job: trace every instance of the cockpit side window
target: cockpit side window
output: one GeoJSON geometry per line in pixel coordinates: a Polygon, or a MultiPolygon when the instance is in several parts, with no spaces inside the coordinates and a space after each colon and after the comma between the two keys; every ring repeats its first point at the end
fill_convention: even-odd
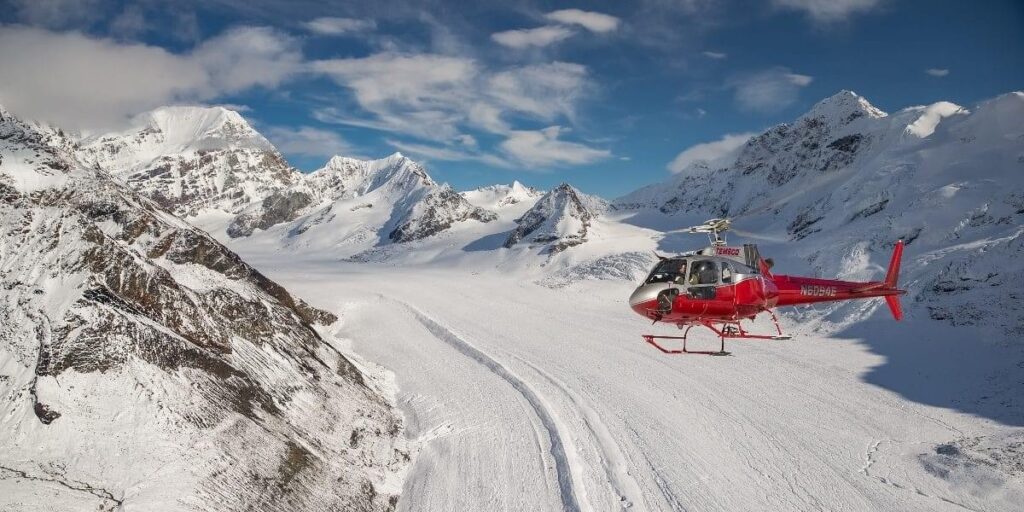
{"type": "Polygon", "coordinates": [[[729,262],[722,262],[722,283],[732,283],[733,270],[729,262]]]}
{"type": "Polygon", "coordinates": [[[706,260],[694,262],[691,267],[689,281],[690,286],[699,285],[713,285],[718,283],[718,266],[714,261],[706,260]]]}
{"type": "Polygon", "coordinates": [[[658,283],[671,283],[680,284],[685,280],[687,263],[685,259],[667,259],[658,263],[645,281],[645,284],[658,283]]]}

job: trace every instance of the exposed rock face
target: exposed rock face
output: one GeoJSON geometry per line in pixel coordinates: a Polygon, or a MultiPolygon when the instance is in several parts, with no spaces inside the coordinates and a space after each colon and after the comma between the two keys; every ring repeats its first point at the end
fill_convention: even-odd
{"type": "MultiPolygon", "coordinates": [[[[947,102],[908,108],[888,116],[851,92],[845,91],[825,100],[791,125],[780,125],[754,137],[731,154],[712,162],[697,162],[665,183],[645,187],[616,201],[618,209],[652,208],[668,214],[688,214],[687,221],[711,217],[734,217],[738,228],[765,234],[767,241],[801,241],[786,247],[814,269],[830,275],[839,269],[850,278],[877,278],[868,261],[885,261],[895,239],[903,238],[908,246],[901,277],[913,299],[907,313],[942,319],[955,324],[990,324],[1016,335],[1024,330],[1024,312],[1014,304],[1001,305],[1007,298],[1024,294],[1019,277],[1024,270],[1024,254],[1021,250],[1024,209],[1024,92],[1002,95],[968,110],[947,102]],[[1006,315],[985,315],[995,309],[1010,312],[1006,315]]],[[[828,308],[857,307],[839,304],[828,308]]]]}
{"type": "Polygon", "coordinates": [[[399,418],[353,363],[321,338],[313,324],[334,322],[335,316],[304,304],[206,234],[177,219],[102,172],[79,164],[73,157],[74,146],[55,133],[23,123],[0,109],[0,337],[0,396],[8,411],[0,422],[10,441],[0,445],[0,474],[20,481],[17,492],[0,494],[0,509],[17,503],[37,510],[51,506],[53,498],[77,508],[128,506],[168,510],[393,510],[398,489],[387,488],[387,474],[406,464],[399,418]]]}
{"type": "Polygon", "coordinates": [[[250,235],[257,229],[266,229],[278,224],[291,221],[298,217],[302,211],[313,203],[313,198],[309,193],[298,190],[284,190],[275,192],[260,201],[257,207],[251,208],[235,217],[227,228],[227,234],[232,238],[236,238],[250,235]]]}
{"type": "Polygon", "coordinates": [[[421,239],[437,234],[449,228],[456,223],[471,219],[481,222],[490,222],[497,219],[497,214],[472,205],[462,196],[448,186],[444,185],[429,192],[421,199],[413,205],[389,236],[392,241],[400,243],[421,239]]]}
{"type": "Polygon", "coordinates": [[[136,121],[137,127],[127,131],[84,139],[78,154],[79,158],[90,165],[96,165],[113,174],[131,187],[180,217],[191,217],[210,209],[236,214],[267,196],[301,181],[301,174],[290,166],[270,143],[250,126],[238,113],[220,107],[165,107],[140,116],[136,121]]]}
{"type": "Polygon", "coordinates": [[[509,235],[504,244],[508,248],[520,243],[544,244],[549,252],[556,253],[586,241],[591,222],[605,206],[603,201],[583,194],[568,184],[563,183],[540,198],[535,205],[516,221],[518,226],[509,235]]]}

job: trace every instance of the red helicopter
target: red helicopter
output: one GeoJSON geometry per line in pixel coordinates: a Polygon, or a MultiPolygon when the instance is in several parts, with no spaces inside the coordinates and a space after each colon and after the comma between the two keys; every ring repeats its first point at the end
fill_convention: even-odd
{"type": "Polygon", "coordinates": [[[731,226],[729,219],[712,219],[699,226],[688,228],[687,233],[707,233],[712,245],[704,249],[670,257],[659,256],[660,260],[645,280],[630,296],[629,303],[634,312],[654,321],[674,324],[684,331],[682,336],[641,335],[644,340],[666,354],[692,354],[725,355],[725,339],[783,340],[792,338],[783,334],[772,308],[831,301],[884,297],[896,321],[903,319],[899,297],[907,292],[896,287],[904,242],[897,240],[884,281],[858,282],[772,274],[772,260],[762,258],[755,244],[745,244],[741,247],[727,245],[724,234],[731,226]],[[719,337],[721,343],[718,351],[689,351],[686,344],[688,332],[695,326],[707,327],[719,337]],[[751,334],[742,327],[741,320],[752,320],[762,312],[769,313],[778,334],[751,334]],[[658,343],[659,339],[683,340],[682,349],[668,349],[658,343]]]}

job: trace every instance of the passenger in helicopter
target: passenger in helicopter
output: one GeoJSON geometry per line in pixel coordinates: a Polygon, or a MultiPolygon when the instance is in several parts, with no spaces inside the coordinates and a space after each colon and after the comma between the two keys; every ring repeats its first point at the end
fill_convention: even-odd
{"type": "Polygon", "coordinates": [[[691,266],[690,281],[690,286],[709,285],[717,284],[718,278],[716,264],[712,261],[700,261],[691,266]]]}

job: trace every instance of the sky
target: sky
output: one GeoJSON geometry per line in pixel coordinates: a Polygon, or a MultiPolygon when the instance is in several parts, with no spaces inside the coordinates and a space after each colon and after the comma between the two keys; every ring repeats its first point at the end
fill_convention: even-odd
{"type": "Polygon", "coordinates": [[[425,164],[432,177],[462,190],[516,180],[545,190],[566,181],[587,192],[613,198],[645,185],[665,180],[693,160],[718,156],[772,125],[793,120],[817,102],[843,89],[853,90],[886,112],[944,100],[967,106],[1024,87],[1024,6],[1019,0],[974,2],[931,0],[635,0],[572,2],[513,0],[322,1],[300,0],[115,1],[111,0],[0,0],[0,105],[21,116],[88,133],[126,128],[137,114],[168,104],[222,105],[239,111],[300,170],[313,171],[334,154],[376,159],[398,151],[425,164]]]}

